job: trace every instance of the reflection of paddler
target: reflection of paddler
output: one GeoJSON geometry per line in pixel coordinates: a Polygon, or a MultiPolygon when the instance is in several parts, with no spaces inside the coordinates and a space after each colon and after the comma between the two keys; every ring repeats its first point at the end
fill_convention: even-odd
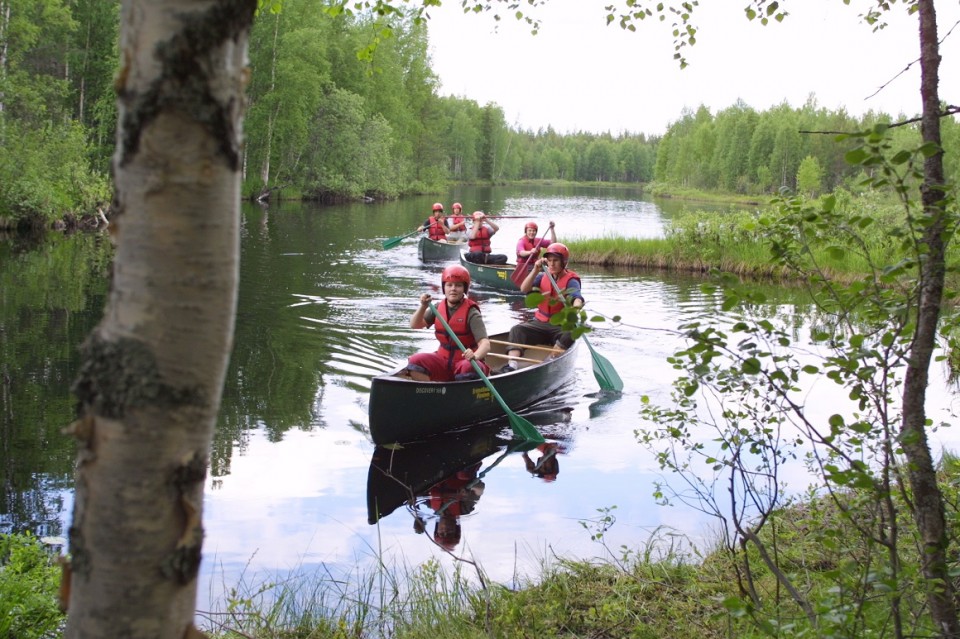
{"type": "Polygon", "coordinates": [[[558,453],[563,452],[558,443],[547,443],[537,445],[536,449],[542,453],[536,463],[531,459],[527,452],[523,452],[523,458],[527,471],[547,482],[551,482],[555,481],[559,472],[559,465],[557,457],[558,453]]]}
{"type": "Polygon", "coordinates": [[[432,486],[429,491],[429,505],[438,516],[434,531],[434,540],[446,550],[454,550],[461,538],[460,516],[472,512],[484,490],[484,483],[476,476],[481,464],[479,462],[432,486]]]}
{"type": "MultiPolygon", "coordinates": [[[[433,530],[433,540],[447,550],[453,550],[460,542],[460,516],[471,514],[483,492],[484,484],[476,474],[480,467],[480,461],[430,487],[427,496],[430,507],[437,515],[437,521],[433,530]]],[[[418,534],[426,531],[426,524],[419,515],[414,521],[413,528],[418,534]]]]}

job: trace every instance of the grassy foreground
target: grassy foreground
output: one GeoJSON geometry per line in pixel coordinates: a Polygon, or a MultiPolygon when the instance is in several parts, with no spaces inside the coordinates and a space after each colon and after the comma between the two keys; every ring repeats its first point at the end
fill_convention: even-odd
{"type": "MultiPolygon", "coordinates": [[[[704,554],[687,549],[668,531],[661,530],[638,548],[607,549],[608,559],[589,562],[554,558],[541,562],[540,572],[514,590],[485,579],[480,564],[463,560],[451,576],[434,559],[415,567],[388,566],[386,562],[349,578],[290,576],[233,588],[220,610],[197,612],[198,624],[211,639],[412,639],[647,638],[861,637],[890,636],[890,610],[893,594],[871,586],[854,562],[856,542],[851,523],[825,499],[806,499],[779,510],[763,540],[776,548],[778,566],[802,583],[803,595],[817,601],[818,626],[813,628],[752,547],[718,547],[704,554]],[[748,604],[747,589],[757,593],[762,611],[748,604]],[[826,543],[823,533],[832,531],[834,543],[826,543]],[[850,580],[868,584],[867,590],[859,590],[850,580]],[[747,584],[744,570],[749,564],[751,577],[747,584]]],[[[64,618],[56,606],[60,569],[35,537],[0,534],[0,638],[51,639],[62,636],[64,618]]],[[[897,608],[912,621],[913,636],[935,636],[926,614],[922,584],[903,584],[895,592],[897,608]]],[[[904,558],[918,562],[913,531],[903,530],[904,558]]],[[[951,506],[947,521],[958,521],[958,511],[951,506]]],[[[958,491],[954,487],[949,504],[957,505],[958,491]]],[[[602,531],[591,536],[602,544],[602,531]]],[[[956,487],[958,483],[945,477],[945,484],[956,487]]]]}

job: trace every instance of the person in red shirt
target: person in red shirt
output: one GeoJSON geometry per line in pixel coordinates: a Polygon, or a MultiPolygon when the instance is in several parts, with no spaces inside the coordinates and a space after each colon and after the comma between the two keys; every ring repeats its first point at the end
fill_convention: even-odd
{"type": "Polygon", "coordinates": [[[533,266],[535,260],[541,249],[546,249],[549,245],[557,242],[553,221],[549,221],[548,232],[550,237],[549,241],[546,237],[538,238],[538,225],[533,221],[528,221],[524,227],[524,234],[519,240],[516,247],[517,263],[519,266],[525,264],[528,272],[533,266]]]}
{"type": "Polygon", "coordinates": [[[451,381],[479,378],[470,361],[475,360],[485,375],[489,374],[490,368],[483,360],[491,347],[478,304],[466,296],[470,283],[470,275],[464,267],[457,264],[445,268],[440,276],[444,298],[436,307],[466,349],[462,351],[450,336],[442,323],[436,320],[433,310],[429,308],[431,297],[428,292],[420,296],[420,305],[411,318],[410,324],[411,328],[433,327],[441,347],[434,353],[417,353],[411,356],[403,373],[418,381],[451,381]]]}

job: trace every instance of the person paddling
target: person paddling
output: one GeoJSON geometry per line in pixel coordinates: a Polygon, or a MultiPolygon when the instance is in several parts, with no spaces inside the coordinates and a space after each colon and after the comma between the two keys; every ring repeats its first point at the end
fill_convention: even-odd
{"type": "Polygon", "coordinates": [[[479,378],[470,361],[475,360],[485,375],[490,374],[490,368],[483,360],[491,346],[478,304],[466,296],[471,281],[469,273],[464,267],[457,264],[445,268],[440,276],[444,299],[435,307],[450,326],[466,349],[462,352],[430,308],[431,297],[428,292],[420,296],[420,305],[411,318],[410,323],[411,328],[433,327],[440,346],[435,353],[417,353],[409,357],[407,367],[400,373],[418,381],[459,381],[479,378]]]}
{"type": "Polygon", "coordinates": [[[426,220],[421,226],[421,229],[428,232],[428,237],[432,240],[439,241],[446,240],[447,227],[446,227],[443,204],[438,202],[433,204],[431,217],[426,220]]]}
{"type": "Polygon", "coordinates": [[[468,234],[469,243],[468,250],[463,257],[471,262],[481,264],[506,264],[508,260],[506,255],[492,253],[491,239],[499,230],[499,226],[481,211],[477,211],[472,214],[473,224],[468,234]]]}
{"type": "Polygon", "coordinates": [[[447,239],[454,242],[465,241],[467,238],[467,227],[466,218],[462,212],[462,206],[458,201],[452,205],[452,212],[451,216],[447,217],[447,239]]]}
{"type": "Polygon", "coordinates": [[[557,240],[554,228],[554,222],[550,220],[548,228],[549,240],[546,237],[538,238],[538,226],[536,222],[532,221],[528,221],[524,227],[524,235],[518,240],[516,251],[518,268],[525,266],[528,273],[531,270],[536,257],[531,257],[539,254],[540,250],[547,248],[550,244],[557,243],[557,240]]]}
{"type": "MultiPolygon", "coordinates": [[[[573,345],[573,339],[569,332],[550,322],[551,317],[565,308],[564,300],[559,297],[550,280],[543,271],[544,265],[567,299],[567,304],[578,309],[584,305],[584,299],[581,292],[581,280],[577,273],[567,268],[570,254],[568,249],[563,243],[553,243],[548,246],[544,254],[534,262],[534,267],[520,285],[521,292],[525,294],[535,289],[543,293],[544,298],[537,308],[533,320],[515,325],[510,329],[508,341],[515,344],[534,345],[552,345],[563,351],[573,345]]],[[[501,375],[518,369],[520,363],[514,358],[523,356],[523,348],[512,347],[506,352],[511,359],[496,372],[501,375]]]]}

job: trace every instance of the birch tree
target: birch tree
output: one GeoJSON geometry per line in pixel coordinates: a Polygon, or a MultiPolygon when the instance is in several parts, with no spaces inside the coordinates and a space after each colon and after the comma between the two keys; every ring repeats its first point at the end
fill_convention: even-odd
{"type": "Polygon", "coordinates": [[[247,41],[258,0],[125,0],[121,5],[118,132],[114,157],[114,236],[117,242],[112,285],[103,320],[83,344],[81,372],[75,387],[82,417],[68,428],[78,441],[75,508],[70,533],[71,566],[67,637],[183,638],[192,636],[198,574],[201,556],[203,488],[212,436],[232,340],[237,291],[239,188],[247,41]]]}

